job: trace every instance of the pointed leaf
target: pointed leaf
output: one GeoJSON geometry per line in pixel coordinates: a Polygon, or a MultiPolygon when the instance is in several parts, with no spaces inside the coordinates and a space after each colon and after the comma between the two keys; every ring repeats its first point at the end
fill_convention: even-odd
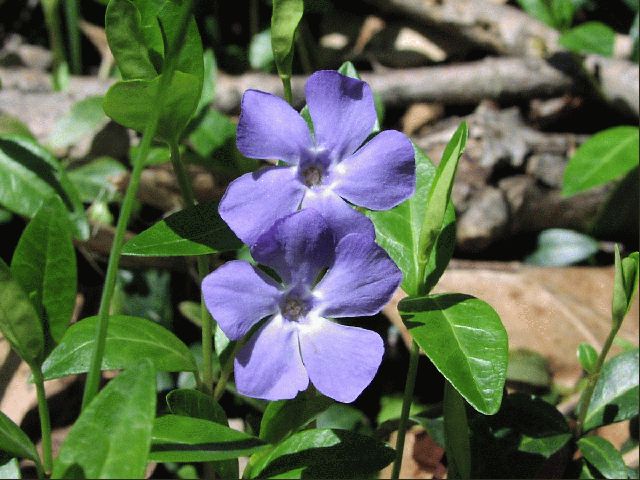
{"type": "Polygon", "coordinates": [[[602,474],[604,478],[611,479],[622,479],[627,478],[627,473],[625,464],[620,454],[610,442],[601,437],[593,436],[585,437],[578,440],[578,445],[585,459],[602,474]]]}
{"type": "Polygon", "coordinates": [[[639,395],[639,377],[640,373],[639,362],[639,350],[635,349],[623,353],[609,360],[604,364],[597,382],[594,391],[585,419],[584,426],[585,431],[605,425],[626,420],[638,415],[639,395]]]}
{"type": "Polygon", "coordinates": [[[507,334],[497,314],[490,305],[474,297],[460,294],[445,294],[423,297],[410,297],[402,300],[398,306],[405,324],[413,338],[445,377],[476,410],[487,415],[495,414],[500,407],[507,370],[508,352],[507,334]]]}
{"type": "MultiPolygon", "coordinates": [[[[419,253],[419,241],[421,229],[426,213],[427,199],[434,180],[436,169],[431,160],[414,144],[416,167],[416,191],[414,196],[389,211],[369,211],[365,213],[373,221],[376,231],[376,240],[388,253],[403,273],[402,289],[410,295],[417,295],[421,281],[417,259],[419,253]]],[[[453,206],[449,201],[445,216],[440,226],[441,230],[436,245],[432,250],[427,270],[426,286],[428,291],[433,288],[444,271],[452,255],[455,244],[455,212],[453,206]]]]}
{"type": "Polygon", "coordinates": [[[285,400],[270,402],[263,415],[260,427],[260,438],[270,443],[277,443],[313,420],[321,413],[334,403],[332,399],[319,395],[308,397],[302,395],[292,400],[285,400]]]}
{"type": "Polygon", "coordinates": [[[107,124],[109,120],[104,113],[102,106],[103,96],[92,96],[75,103],[69,112],[57,121],[51,134],[48,139],[48,144],[55,149],[63,149],[68,148],[76,144],[85,138],[97,132],[107,124]]]}
{"type": "Polygon", "coordinates": [[[49,327],[49,332],[56,343],[60,341],[69,324],[75,304],[77,284],[76,259],[72,241],[71,227],[65,214],[64,207],[58,197],[53,197],[48,203],[43,204],[23,232],[12,258],[11,273],[34,303],[39,312],[43,312],[49,327]]]}
{"type": "Polygon", "coordinates": [[[344,430],[312,429],[297,433],[282,442],[252,465],[249,478],[265,478],[279,476],[283,478],[298,478],[302,475],[309,478],[362,478],[376,473],[392,461],[395,453],[389,446],[371,437],[344,430]]]}
{"type": "Polygon", "coordinates": [[[207,203],[192,206],[173,214],[139,234],[124,245],[123,254],[127,255],[150,256],[188,256],[203,255],[236,249],[240,247],[241,243],[218,214],[218,203],[207,203]]]}
{"type": "Polygon", "coordinates": [[[583,191],[621,177],[639,164],[639,132],[638,127],[622,126],[610,128],[598,133],[581,145],[569,161],[565,170],[562,193],[566,196],[574,195],[583,191]]]}
{"type": "Polygon", "coordinates": [[[524,260],[528,263],[541,266],[564,266],[578,263],[587,259],[599,251],[598,243],[595,239],[587,235],[567,229],[546,229],[538,235],[537,247],[535,251],[524,260]]]}
{"type": "Polygon", "coordinates": [[[304,6],[303,0],[273,0],[273,6],[271,22],[271,39],[274,58],[278,72],[281,77],[291,77],[292,69],[293,50],[296,32],[303,14],[304,6]]]}
{"type": "Polygon", "coordinates": [[[615,31],[610,27],[602,22],[590,21],[577,26],[563,33],[559,39],[559,43],[569,50],[580,53],[593,53],[605,56],[611,56],[613,52],[615,40],[615,31]]]}
{"type": "Polygon", "coordinates": [[[40,319],[30,300],[18,282],[13,279],[9,268],[0,257],[0,331],[20,357],[28,363],[33,364],[39,363],[44,349],[44,333],[40,319]]]}
{"type": "MultiPolygon", "coordinates": [[[[173,372],[184,371],[196,371],[195,361],[188,347],[170,331],[151,321],[141,318],[122,315],[110,316],[105,351],[102,363],[102,370],[113,370],[127,368],[137,364],[142,357],[151,360],[156,370],[173,372]]],[[[98,317],[94,316],[82,320],[74,324],[67,330],[60,343],[51,353],[42,366],[44,378],[47,380],[88,371],[94,347],[96,327],[98,317]]]]}
{"type": "Polygon", "coordinates": [[[0,451],[1,451],[16,457],[29,459],[37,463],[40,462],[38,454],[33,443],[22,429],[17,425],[8,417],[4,413],[0,412],[0,451]]]}
{"type": "Polygon", "coordinates": [[[113,158],[107,157],[101,157],[79,167],[68,171],[68,175],[70,179],[74,184],[83,202],[91,203],[98,199],[107,202],[111,202],[119,199],[121,195],[115,183],[115,179],[124,174],[127,170],[123,164],[113,158]]]}
{"type": "Polygon", "coordinates": [[[584,370],[588,373],[593,373],[598,357],[598,353],[593,346],[587,343],[582,342],[579,346],[577,352],[577,356],[580,364],[584,370]]]}
{"type": "Polygon", "coordinates": [[[144,359],[141,363],[126,370],[113,379],[93,400],[82,413],[70,431],[60,450],[59,455],[54,464],[52,478],[144,478],[150,444],[156,405],[156,373],[151,362],[144,359]]]}
{"type": "Polygon", "coordinates": [[[66,208],[67,214],[74,226],[74,235],[78,238],[83,240],[89,237],[89,228],[84,209],[77,192],[57,159],[34,141],[27,138],[14,135],[0,135],[0,205],[15,213],[29,217],[33,217],[43,203],[48,202],[52,196],[59,195],[66,208]]]}
{"type": "Polygon", "coordinates": [[[153,430],[153,444],[150,459],[155,461],[166,462],[205,462],[231,459],[250,455],[265,448],[266,444],[257,438],[216,423],[201,419],[177,415],[166,415],[156,419],[153,430]]]}

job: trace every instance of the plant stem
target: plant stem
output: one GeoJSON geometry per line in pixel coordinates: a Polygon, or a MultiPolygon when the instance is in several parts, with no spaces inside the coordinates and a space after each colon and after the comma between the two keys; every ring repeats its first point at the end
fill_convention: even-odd
{"type": "Polygon", "coordinates": [[[419,345],[413,340],[410,354],[409,363],[403,399],[400,421],[397,434],[396,449],[396,456],[391,477],[392,480],[398,480],[400,473],[402,463],[404,446],[409,414],[414,392],[419,355],[419,345]]]}
{"type": "Polygon", "coordinates": [[[43,464],[46,475],[51,473],[53,461],[52,460],[52,446],[51,429],[49,412],[44,385],[44,381],[42,372],[39,366],[31,366],[32,374],[36,388],[42,440],[43,464]]]}
{"type": "Polygon", "coordinates": [[[468,426],[466,409],[464,400],[457,390],[453,387],[449,381],[445,380],[445,385],[443,405],[444,426],[445,434],[445,448],[449,467],[448,472],[448,478],[457,478],[466,479],[470,478],[471,457],[470,452],[469,430],[468,426]]]}
{"type": "MultiPolygon", "coordinates": [[[[213,390],[213,372],[212,368],[213,352],[213,320],[208,312],[201,295],[200,304],[203,365],[201,376],[201,388],[204,393],[211,394],[213,390]]],[[[171,162],[179,184],[185,206],[190,206],[195,205],[195,200],[190,182],[185,168],[181,160],[178,142],[174,141],[170,143],[171,155],[171,162]]],[[[201,282],[204,277],[208,272],[209,264],[206,256],[196,256],[199,282],[201,282]]]]}
{"type": "Polygon", "coordinates": [[[284,90],[285,100],[291,105],[293,101],[292,94],[291,79],[290,75],[281,75],[280,77],[283,84],[284,90]]]}
{"type": "Polygon", "coordinates": [[[63,42],[58,0],[42,0],[42,4],[45,23],[48,33],[50,46],[53,56],[53,64],[52,81],[54,90],[59,91],[65,89],[64,79],[67,67],[63,42]]]}
{"type": "Polygon", "coordinates": [[[194,0],[186,0],[181,17],[178,21],[178,33],[175,38],[175,42],[171,45],[155,98],[149,122],[145,127],[139,149],[133,163],[133,168],[118,220],[108,263],[106,277],[101,299],[96,330],[95,343],[84,391],[82,406],[83,410],[88,405],[98,392],[101,375],[101,366],[105,348],[110,306],[115,288],[118,266],[125,234],[140,181],[140,177],[153,139],[157,130],[164,98],[164,93],[169,86],[175,69],[176,57],[174,53],[178,51],[182,44],[186,31],[194,0]]]}
{"type": "Polygon", "coordinates": [[[619,325],[618,328],[612,328],[607,338],[598,358],[593,372],[588,377],[588,382],[581,399],[579,406],[579,414],[576,427],[576,437],[580,437],[583,432],[584,423],[586,416],[602,367],[612,345],[615,337],[619,329],[619,325]]]}
{"type": "Polygon", "coordinates": [[[79,25],[79,0],[64,0],[65,14],[66,18],[67,34],[69,44],[71,69],[72,73],[78,75],[82,73],[81,41],[79,25]]]}

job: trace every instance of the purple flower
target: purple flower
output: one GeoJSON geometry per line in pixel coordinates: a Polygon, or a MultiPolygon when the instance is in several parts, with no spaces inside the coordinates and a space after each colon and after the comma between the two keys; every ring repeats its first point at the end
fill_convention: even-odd
{"type": "Polygon", "coordinates": [[[313,135],[301,115],[281,98],[261,91],[247,90],[243,97],[237,133],[237,147],[244,155],[251,158],[283,160],[287,166],[269,167],[241,176],[230,184],[219,206],[219,213],[241,240],[250,245],[279,218],[302,208],[313,208],[322,214],[339,236],[358,231],[367,232],[373,237],[373,226],[367,218],[350,207],[346,200],[356,205],[375,210],[391,209],[412,195],[415,187],[415,165],[412,144],[404,134],[391,130],[381,132],[363,146],[376,121],[376,113],[372,94],[368,84],[333,71],[318,71],[308,79],[305,90],[307,103],[314,128],[313,135]]]}
{"type": "Polygon", "coordinates": [[[384,352],[383,341],[377,333],[364,329],[342,325],[327,318],[374,315],[390,300],[403,275],[387,255],[367,234],[353,233],[336,240],[334,233],[320,214],[313,209],[305,209],[280,219],[258,239],[251,250],[254,260],[273,269],[282,281],[276,281],[261,270],[243,261],[227,262],[205,278],[202,287],[205,304],[223,331],[232,340],[238,340],[262,319],[268,318],[240,350],[235,359],[235,380],[238,391],[247,396],[272,400],[293,398],[311,382],[323,394],[342,402],[352,402],[372,380],[379,366],[384,352]]]}

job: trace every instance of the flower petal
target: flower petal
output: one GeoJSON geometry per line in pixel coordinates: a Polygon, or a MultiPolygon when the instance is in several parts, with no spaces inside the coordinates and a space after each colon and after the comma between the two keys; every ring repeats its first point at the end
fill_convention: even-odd
{"type": "Polygon", "coordinates": [[[219,205],[219,212],[221,216],[240,239],[245,243],[250,245],[279,218],[298,209],[303,197],[305,188],[297,179],[295,169],[287,167],[268,167],[257,171],[245,174],[233,181],[228,187],[219,205]]]}
{"type": "Polygon", "coordinates": [[[342,75],[335,71],[324,70],[314,73],[306,83],[305,92],[310,114],[313,121],[316,144],[333,151],[337,158],[342,158],[351,154],[363,143],[372,130],[377,117],[372,93],[369,87],[365,82],[342,75]]]}
{"type": "Polygon", "coordinates": [[[314,295],[318,300],[319,315],[327,317],[344,317],[374,315],[389,301],[402,280],[402,274],[398,268],[385,251],[372,241],[368,236],[359,234],[353,234],[345,236],[337,245],[334,263],[313,291],[314,295]]]}
{"type": "Polygon", "coordinates": [[[347,403],[354,401],[373,379],[381,362],[384,352],[384,345],[380,336],[375,332],[360,328],[340,325],[319,316],[300,325],[299,333],[302,358],[310,380],[321,393],[338,401],[347,403]]]}
{"type": "Polygon", "coordinates": [[[241,112],[237,129],[237,146],[240,152],[249,158],[268,159],[279,159],[292,164],[298,163],[301,153],[313,145],[310,133],[305,121],[288,103],[281,98],[274,95],[256,90],[247,90],[242,97],[241,112]]]}
{"type": "Polygon", "coordinates": [[[274,314],[278,309],[279,302],[282,294],[275,282],[265,274],[244,261],[229,261],[204,278],[202,282],[203,297],[208,310],[216,320],[227,337],[232,340],[237,340],[244,336],[250,329],[254,325],[266,316],[274,314]]]}
{"type": "Polygon", "coordinates": [[[372,222],[364,215],[354,209],[350,206],[338,195],[328,190],[308,190],[302,202],[302,208],[309,208],[318,211],[323,217],[333,231],[337,241],[346,235],[353,233],[362,233],[367,235],[373,240],[375,237],[375,231],[372,222]]]}
{"type": "Polygon", "coordinates": [[[252,256],[259,263],[273,268],[281,277],[286,284],[301,284],[311,286],[320,271],[332,264],[335,245],[333,233],[328,226],[321,214],[311,209],[304,209],[280,219],[260,237],[251,249],[252,256]]]}
{"type": "Polygon", "coordinates": [[[415,168],[414,151],[411,143],[404,133],[393,130],[387,130],[377,135],[351,156],[344,160],[334,168],[334,191],[354,204],[375,210],[386,210],[394,207],[411,196],[415,189],[415,168]]]}
{"type": "Polygon", "coordinates": [[[305,390],[308,385],[308,377],[300,355],[297,325],[284,319],[281,315],[276,315],[254,334],[248,342],[239,352],[235,360],[235,381],[238,392],[247,396],[269,400],[291,399],[295,397],[299,391],[305,390]]]}

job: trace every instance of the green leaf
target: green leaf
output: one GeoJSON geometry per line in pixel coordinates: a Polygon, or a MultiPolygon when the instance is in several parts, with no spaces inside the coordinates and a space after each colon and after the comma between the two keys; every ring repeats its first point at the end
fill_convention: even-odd
{"type": "Polygon", "coordinates": [[[8,417],[4,413],[0,412],[0,451],[16,457],[29,459],[39,464],[40,462],[38,454],[33,443],[22,429],[17,425],[8,417]]]}
{"type": "Polygon", "coordinates": [[[153,442],[150,459],[154,461],[165,462],[206,462],[231,459],[250,455],[267,447],[267,445],[257,438],[216,423],[201,419],[177,415],[167,415],[156,419],[153,430],[153,442]]]}
{"type": "Polygon", "coordinates": [[[573,22],[576,6],[573,0],[552,0],[551,5],[551,10],[556,28],[562,31],[570,27],[573,22]]]}
{"type": "MultiPolygon", "coordinates": [[[[213,399],[211,395],[206,395],[196,390],[190,389],[179,389],[171,391],[167,396],[166,401],[172,414],[207,420],[224,426],[228,426],[228,422],[226,414],[220,405],[213,399]]],[[[214,462],[214,468],[221,478],[239,478],[239,466],[237,460],[232,459],[214,462]]]]}
{"type": "Polygon", "coordinates": [[[557,26],[555,20],[547,2],[544,0],[517,0],[517,2],[523,10],[532,16],[555,29],[557,26]]]}
{"type": "Polygon", "coordinates": [[[360,410],[350,405],[339,403],[334,403],[316,417],[316,428],[321,429],[338,429],[354,431],[361,433],[366,433],[370,432],[369,421],[365,414],[360,410]]]}
{"type": "MultiPolygon", "coordinates": [[[[376,240],[388,253],[403,273],[402,289],[410,295],[417,295],[421,282],[417,258],[419,254],[418,246],[422,223],[425,217],[426,207],[426,199],[433,184],[436,169],[430,159],[414,144],[416,167],[416,192],[412,197],[389,211],[367,211],[366,215],[373,221],[376,231],[376,240]]],[[[455,211],[453,205],[449,202],[436,245],[432,250],[431,256],[427,269],[427,278],[426,282],[427,290],[431,290],[436,284],[450,260],[455,246],[455,211]]]]}
{"type": "Polygon", "coordinates": [[[301,475],[310,478],[359,478],[374,474],[386,466],[393,460],[395,453],[389,446],[371,437],[344,430],[325,430],[313,429],[296,433],[259,458],[251,467],[250,478],[265,478],[278,476],[282,478],[297,478],[301,475]]]}
{"type": "Polygon", "coordinates": [[[507,371],[508,351],[507,333],[497,314],[490,305],[472,296],[460,294],[443,294],[424,297],[410,297],[402,300],[398,306],[405,324],[413,338],[445,377],[476,410],[488,416],[497,412],[500,406],[507,371]]]}
{"type": "Polygon", "coordinates": [[[270,402],[263,415],[260,427],[260,438],[266,442],[274,444],[282,440],[306,425],[317,417],[321,413],[334,403],[332,399],[320,395],[316,395],[308,397],[305,395],[300,395],[296,398],[291,400],[283,400],[270,402]]]}
{"type": "Polygon", "coordinates": [[[622,479],[627,478],[627,473],[625,464],[620,454],[610,442],[601,437],[593,436],[585,437],[578,440],[578,446],[587,461],[603,475],[606,479],[622,479]]]}
{"type": "MultiPolygon", "coordinates": [[[[137,79],[117,82],[106,93],[103,105],[105,113],[116,122],[128,128],[142,132],[149,121],[153,111],[150,107],[156,100],[156,93],[160,83],[161,75],[152,80],[137,79]]],[[[193,85],[198,83],[198,78],[191,74],[175,71],[167,90],[168,94],[164,99],[157,132],[158,136],[168,141],[174,141],[179,138],[194,112],[200,97],[200,90],[193,89],[193,85]]]]}
{"type": "Polygon", "coordinates": [[[203,54],[203,84],[201,94],[196,111],[199,112],[208,107],[213,101],[215,97],[215,90],[217,78],[217,63],[213,51],[210,49],[206,49],[203,54]]]}
{"type": "Polygon", "coordinates": [[[577,353],[577,357],[580,364],[584,371],[590,374],[594,372],[594,371],[598,356],[598,352],[596,351],[594,347],[587,343],[583,342],[578,346],[577,353]]]}
{"type": "Polygon", "coordinates": [[[92,161],[89,163],[68,171],[69,178],[74,184],[80,195],[82,201],[90,203],[96,200],[107,202],[112,202],[118,200],[121,196],[114,182],[115,179],[121,176],[127,171],[126,167],[116,160],[109,157],[102,157],[92,161]]]}
{"type": "Polygon", "coordinates": [[[156,405],[156,373],[151,362],[145,359],[140,363],[126,370],[110,381],[85,409],[71,429],[54,464],[52,478],[144,478],[150,444],[156,405]]]}
{"type": "Polygon", "coordinates": [[[215,110],[211,109],[206,112],[200,120],[197,127],[189,134],[189,144],[196,152],[203,157],[210,157],[215,151],[232,142],[235,142],[236,126],[227,116],[215,110]]]}
{"type": "Polygon", "coordinates": [[[22,233],[12,259],[11,274],[29,296],[38,311],[43,313],[49,328],[49,332],[56,343],[60,341],[70,322],[75,307],[77,283],[76,258],[72,242],[71,226],[66,218],[64,207],[58,197],[53,197],[48,203],[44,203],[22,233]]]}
{"type": "Polygon", "coordinates": [[[469,479],[471,471],[471,457],[469,433],[467,418],[466,405],[464,399],[452,385],[446,382],[443,402],[445,441],[445,449],[447,453],[448,467],[448,474],[453,478],[469,479]]]}
{"type": "Polygon", "coordinates": [[[192,206],[173,214],[139,234],[124,245],[123,250],[123,255],[150,256],[188,256],[203,255],[238,249],[241,243],[218,214],[218,203],[207,203],[192,206]]]}
{"type": "Polygon", "coordinates": [[[570,196],[621,177],[639,164],[639,127],[620,126],[607,129],[598,133],[581,145],[569,161],[565,170],[562,193],[566,196],[570,196]]]}
{"type": "Polygon", "coordinates": [[[614,284],[612,304],[612,316],[614,328],[618,328],[631,307],[633,298],[638,286],[639,267],[638,262],[638,252],[634,252],[623,260],[620,259],[620,254],[617,244],[615,247],[615,267],[614,284]]]}
{"type": "Polygon", "coordinates": [[[615,42],[615,33],[613,29],[604,23],[595,21],[591,21],[582,24],[567,31],[560,36],[559,43],[569,50],[579,53],[592,53],[602,55],[608,57],[612,56],[615,42]]]}
{"type": "Polygon", "coordinates": [[[7,479],[21,479],[21,473],[19,464],[17,458],[12,458],[5,463],[0,466],[0,478],[7,479]]]}
{"type": "Polygon", "coordinates": [[[83,206],[78,194],[57,159],[37,143],[27,138],[14,135],[0,135],[0,205],[15,213],[29,217],[33,217],[43,203],[48,202],[52,196],[58,195],[63,202],[74,227],[74,235],[81,240],[87,239],[89,235],[89,228],[83,206]]]}
{"type": "Polygon", "coordinates": [[[538,237],[537,246],[536,250],[524,260],[528,263],[540,266],[565,266],[574,264],[585,260],[597,253],[599,249],[598,242],[590,236],[566,229],[547,229],[540,233],[538,237]]]}
{"type": "Polygon", "coordinates": [[[549,371],[548,363],[545,357],[536,352],[525,349],[517,349],[509,352],[509,357],[507,373],[507,381],[534,386],[540,388],[547,388],[551,386],[552,380],[549,371]]]}
{"type": "MultiPolygon", "coordinates": [[[[159,325],[146,319],[122,315],[110,316],[105,351],[102,363],[102,370],[113,370],[127,368],[137,364],[140,358],[150,359],[157,371],[196,371],[195,361],[188,347],[171,332],[159,325]]],[[[98,317],[93,316],[82,320],[72,325],[67,331],[59,344],[51,353],[42,366],[44,378],[48,380],[74,374],[87,372],[89,367],[94,346],[96,327],[98,317]]]]}
{"type": "Polygon", "coordinates": [[[265,71],[267,73],[272,71],[274,64],[274,54],[271,45],[271,32],[269,28],[253,36],[250,43],[248,52],[249,62],[252,69],[265,71]]]}
{"type": "Polygon", "coordinates": [[[108,5],[105,16],[105,29],[110,49],[116,61],[123,79],[153,79],[158,73],[150,58],[149,53],[142,26],[142,18],[138,9],[130,0],[111,0],[108,5]]]}
{"type": "Polygon", "coordinates": [[[625,352],[609,360],[604,364],[597,382],[594,391],[585,419],[584,426],[585,432],[600,426],[622,421],[632,418],[638,414],[639,394],[639,349],[625,352]]]}
{"type": "Polygon", "coordinates": [[[44,349],[44,334],[41,322],[29,298],[17,281],[13,279],[9,268],[0,257],[0,331],[20,357],[28,363],[33,364],[39,363],[44,349]]]}
{"type": "Polygon", "coordinates": [[[303,0],[273,0],[273,6],[271,22],[271,37],[272,47],[275,63],[280,77],[287,78],[291,76],[292,68],[293,50],[296,31],[303,14],[304,6],[303,0]]]}
{"type": "Polygon", "coordinates": [[[17,118],[12,116],[5,113],[0,113],[0,135],[10,134],[14,134],[29,138],[30,139],[35,141],[35,138],[27,125],[17,118]]]}
{"type": "Polygon", "coordinates": [[[108,119],[105,115],[102,106],[103,96],[93,96],[82,100],[74,104],[69,112],[57,121],[52,132],[48,138],[48,143],[52,148],[59,149],[69,148],[104,127],[107,123],[108,119]]]}

